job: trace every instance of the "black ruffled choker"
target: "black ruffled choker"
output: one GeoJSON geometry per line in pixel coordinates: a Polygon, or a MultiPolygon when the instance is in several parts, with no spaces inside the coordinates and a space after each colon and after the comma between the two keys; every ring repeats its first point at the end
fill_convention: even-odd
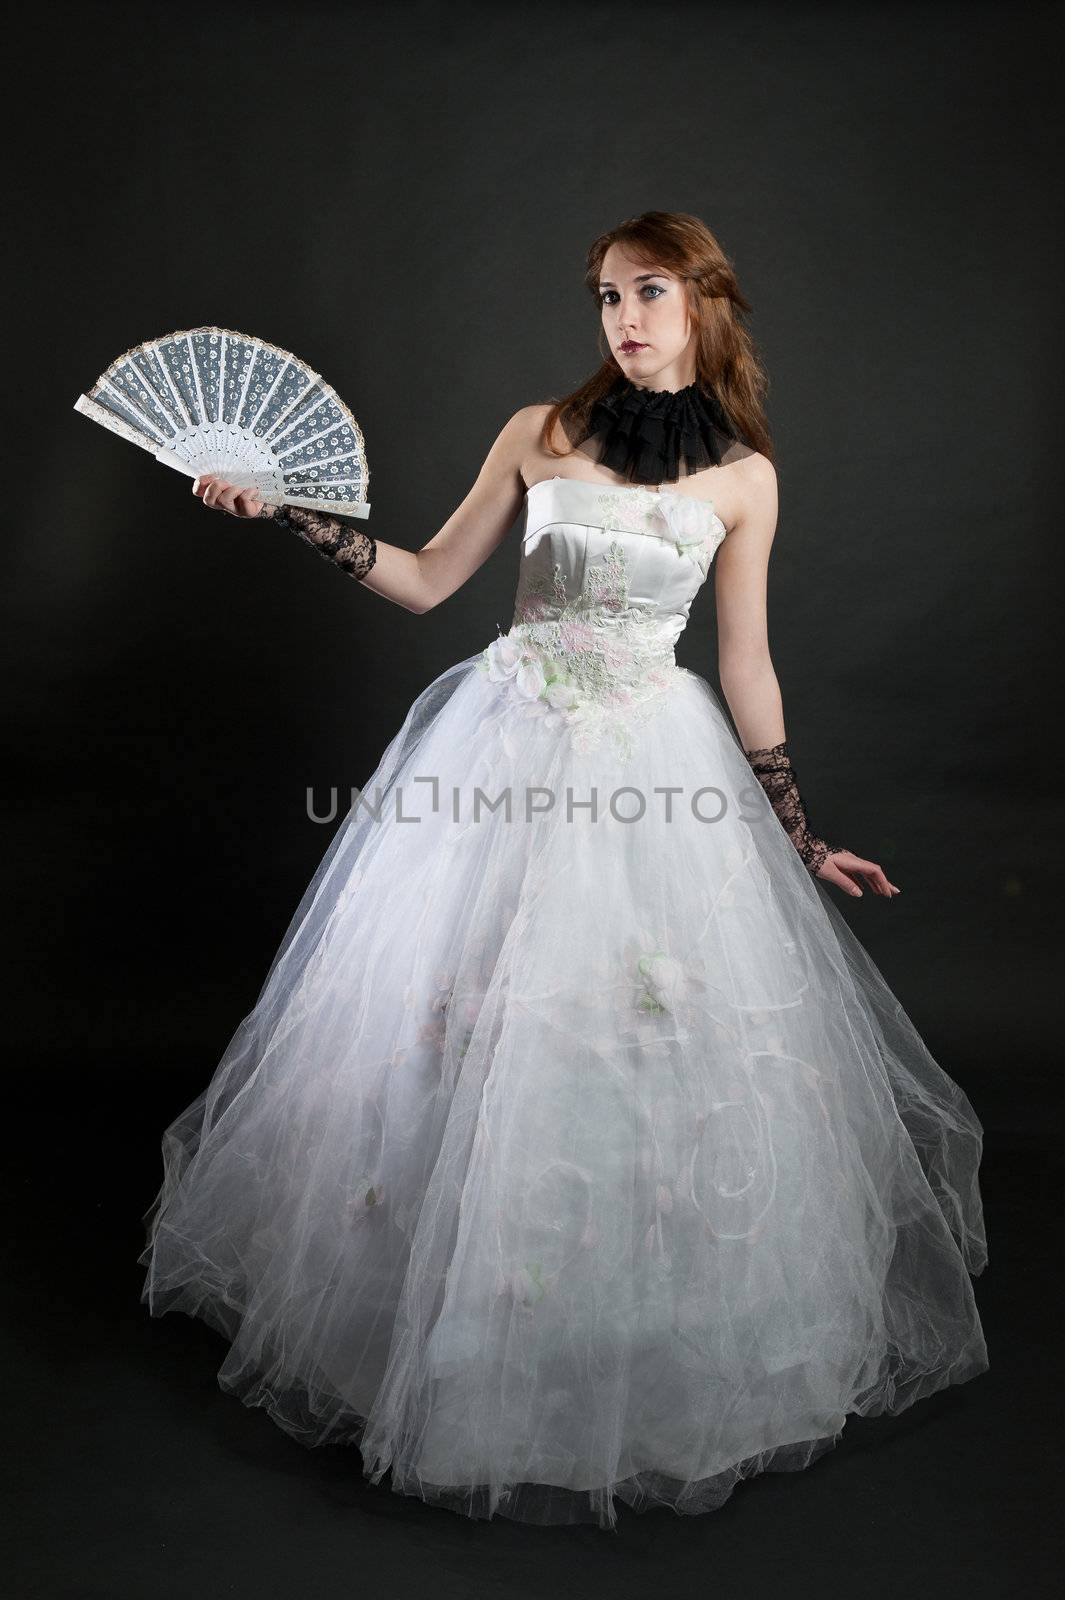
{"type": "Polygon", "coordinates": [[[576,445],[590,438],[600,438],[598,462],[632,482],[656,485],[679,480],[682,460],[687,474],[720,464],[724,448],[738,436],[712,389],[695,382],[678,391],[641,389],[622,376],[607,393],[594,403],[583,438],[572,441],[576,445]]]}

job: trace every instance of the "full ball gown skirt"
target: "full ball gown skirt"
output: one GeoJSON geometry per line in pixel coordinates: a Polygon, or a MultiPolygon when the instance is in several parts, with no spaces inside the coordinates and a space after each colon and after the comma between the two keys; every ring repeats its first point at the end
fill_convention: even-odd
{"type": "Polygon", "coordinates": [[[755,780],[720,703],[702,677],[676,665],[673,649],[725,530],[711,506],[676,493],[554,477],[526,496],[514,623],[507,634],[440,674],[418,697],[335,835],[288,928],[254,1007],[239,1025],[205,1092],[165,1131],[163,1184],[146,1217],[144,1300],[153,1316],[175,1309],[202,1317],[230,1342],[218,1383],[305,1444],[358,1443],[368,1479],[470,1516],[616,1525],[618,1501],[694,1514],[720,1507],[739,1481],[761,1471],[802,1469],[838,1441],[848,1415],[892,1412],[987,1369],[987,1352],[970,1280],[987,1262],[978,1174],[983,1130],[966,1095],[940,1068],[822,885],[811,878],[755,780]]]}

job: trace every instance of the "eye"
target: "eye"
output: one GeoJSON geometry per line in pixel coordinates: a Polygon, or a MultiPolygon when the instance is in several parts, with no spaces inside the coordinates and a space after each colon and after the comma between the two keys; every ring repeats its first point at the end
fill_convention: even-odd
{"type": "MultiPolygon", "coordinates": [[[[649,293],[654,298],[660,298],[666,291],[661,285],[648,284],[643,286],[643,293],[649,293]]],[[[618,293],[614,290],[607,290],[600,293],[600,305],[614,304],[615,300],[610,298],[618,293]]]]}

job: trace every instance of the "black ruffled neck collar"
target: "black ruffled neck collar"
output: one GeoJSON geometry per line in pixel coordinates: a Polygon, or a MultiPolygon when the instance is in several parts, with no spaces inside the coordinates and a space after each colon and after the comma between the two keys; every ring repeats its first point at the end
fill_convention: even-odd
{"type": "Polygon", "coordinates": [[[592,406],[584,436],[576,444],[590,438],[599,438],[598,462],[634,483],[654,485],[679,480],[682,461],[687,475],[720,463],[724,449],[738,436],[712,389],[696,381],[679,391],[641,389],[623,376],[592,406]]]}

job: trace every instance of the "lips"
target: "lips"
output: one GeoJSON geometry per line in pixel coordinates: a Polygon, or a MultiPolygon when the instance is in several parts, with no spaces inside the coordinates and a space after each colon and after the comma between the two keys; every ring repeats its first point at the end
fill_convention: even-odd
{"type": "Polygon", "coordinates": [[[626,341],[619,348],[626,353],[630,353],[639,349],[646,348],[646,344],[630,341],[626,341]]]}

